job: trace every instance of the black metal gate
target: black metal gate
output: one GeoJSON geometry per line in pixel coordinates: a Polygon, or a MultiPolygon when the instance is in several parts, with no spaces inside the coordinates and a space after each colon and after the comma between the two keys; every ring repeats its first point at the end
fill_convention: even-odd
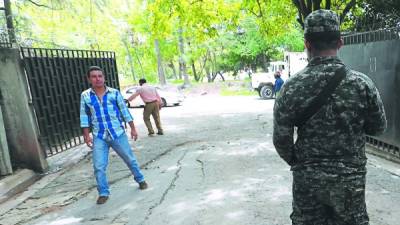
{"type": "Polygon", "coordinates": [[[8,35],[7,33],[3,33],[0,29],[0,48],[11,48],[12,46],[11,41],[10,43],[8,35]]]}
{"type": "Polygon", "coordinates": [[[117,67],[114,52],[98,51],[72,50],[32,48],[21,48],[22,57],[28,80],[33,103],[40,132],[40,142],[45,151],[46,156],[50,156],[66,150],[83,143],[82,133],[80,127],[79,111],[80,109],[80,96],[81,92],[89,87],[86,77],[86,72],[89,66],[97,65],[104,69],[106,75],[107,85],[119,89],[119,84],[117,72],[117,67]]]}
{"type": "Polygon", "coordinates": [[[388,129],[383,135],[376,137],[367,137],[368,143],[389,154],[400,159],[400,104],[399,100],[400,94],[398,90],[400,83],[400,28],[393,28],[391,29],[381,29],[381,30],[348,35],[344,37],[345,45],[340,52],[340,56],[344,61],[348,65],[353,69],[367,74],[375,83],[380,93],[383,100],[388,121],[388,129]]]}

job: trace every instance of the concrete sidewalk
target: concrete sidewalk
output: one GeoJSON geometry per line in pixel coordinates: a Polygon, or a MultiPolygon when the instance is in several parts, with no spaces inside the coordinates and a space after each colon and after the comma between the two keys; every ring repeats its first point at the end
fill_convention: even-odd
{"type": "Polygon", "coordinates": [[[37,190],[39,190],[52,182],[56,178],[70,169],[88,156],[90,152],[86,145],[80,145],[69,150],[48,158],[49,168],[48,172],[41,174],[28,169],[21,169],[16,171],[11,175],[7,176],[0,180],[0,215],[12,209],[26,200],[35,194],[37,190]]]}

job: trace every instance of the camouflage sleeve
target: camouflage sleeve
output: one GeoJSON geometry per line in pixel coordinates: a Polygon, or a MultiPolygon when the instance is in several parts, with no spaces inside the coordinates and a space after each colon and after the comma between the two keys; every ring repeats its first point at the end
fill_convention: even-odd
{"type": "Polygon", "coordinates": [[[364,126],[365,132],[368,135],[378,135],[384,132],[387,126],[387,122],[383,103],[379,94],[379,92],[375,86],[372,82],[369,82],[366,90],[367,98],[367,112],[366,121],[364,126]]]}
{"type": "Polygon", "coordinates": [[[290,165],[294,165],[294,154],[293,150],[294,144],[293,137],[294,129],[294,125],[291,118],[290,113],[291,112],[286,101],[286,97],[285,84],[281,91],[282,91],[281,95],[277,97],[274,107],[273,132],[273,142],[277,152],[283,160],[290,165]]]}

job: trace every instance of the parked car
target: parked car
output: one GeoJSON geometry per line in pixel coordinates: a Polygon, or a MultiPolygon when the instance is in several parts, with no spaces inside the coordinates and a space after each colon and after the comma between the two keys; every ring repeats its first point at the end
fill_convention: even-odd
{"type": "MultiPolygon", "coordinates": [[[[165,106],[176,106],[180,105],[183,101],[184,100],[184,96],[178,89],[172,90],[174,89],[170,89],[157,87],[157,91],[161,98],[163,108],[165,106]]],[[[140,97],[140,96],[137,97],[133,100],[129,102],[127,100],[131,95],[135,93],[139,86],[132,86],[122,90],[122,95],[126,103],[129,108],[138,107],[144,107],[144,103],[140,97]]]]}

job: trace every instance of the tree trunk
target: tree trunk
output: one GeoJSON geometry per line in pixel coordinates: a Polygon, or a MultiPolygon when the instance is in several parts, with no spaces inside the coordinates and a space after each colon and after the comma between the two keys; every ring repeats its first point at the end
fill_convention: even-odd
{"type": "Polygon", "coordinates": [[[211,77],[212,68],[213,64],[213,60],[211,56],[211,52],[209,51],[207,51],[206,58],[208,58],[210,62],[210,63],[204,65],[206,73],[207,78],[207,82],[210,83],[212,82],[211,77]]]}
{"type": "Polygon", "coordinates": [[[14,29],[12,16],[11,5],[10,0],[4,0],[4,7],[6,19],[6,23],[8,32],[9,39],[11,43],[16,43],[15,29],[14,29]]]}
{"type": "MultiPolygon", "coordinates": [[[[196,82],[199,82],[200,78],[201,77],[197,74],[196,69],[195,62],[192,58],[191,60],[191,64],[192,72],[196,82]]],[[[190,54],[192,54],[191,48],[191,44],[189,40],[188,43],[187,43],[189,47],[190,51],[190,54]]]]}
{"type": "Polygon", "coordinates": [[[178,65],[179,68],[178,73],[178,77],[181,81],[183,78],[181,67],[181,64],[179,61],[179,67],[178,65]]]}
{"type": "Polygon", "coordinates": [[[207,82],[210,83],[212,82],[211,72],[209,67],[206,67],[205,69],[207,78],[207,82]]]}
{"type": "Polygon", "coordinates": [[[167,65],[172,69],[173,73],[173,76],[176,81],[177,77],[178,79],[175,66],[173,62],[174,61],[169,61],[171,62],[167,65]]]}
{"type": "Polygon", "coordinates": [[[135,47],[134,49],[135,55],[141,70],[141,76],[139,77],[144,78],[144,73],[143,69],[142,64],[139,57],[137,53],[137,49],[135,47]]]}
{"type": "Polygon", "coordinates": [[[200,76],[199,78],[196,72],[196,69],[194,61],[192,61],[191,68],[192,66],[192,70],[195,80],[198,82],[200,80],[200,76]]]}
{"type": "Polygon", "coordinates": [[[264,54],[262,54],[261,57],[262,68],[264,72],[266,72],[268,67],[267,66],[267,62],[266,55],[264,54]]]}
{"type": "Polygon", "coordinates": [[[341,24],[344,20],[346,16],[349,12],[350,10],[356,6],[356,0],[351,0],[346,6],[345,8],[340,16],[340,22],[341,24]]]}
{"type": "Polygon", "coordinates": [[[322,0],[313,0],[313,10],[317,10],[321,9],[321,5],[320,7],[322,0]]]}
{"type": "Polygon", "coordinates": [[[217,75],[218,74],[213,72],[212,75],[211,80],[213,83],[215,79],[217,75]]]}
{"type": "Polygon", "coordinates": [[[200,61],[200,65],[199,78],[198,82],[199,81],[202,81],[204,77],[203,74],[203,72],[206,66],[208,57],[208,50],[207,52],[203,59],[203,63],[202,65],[200,61]]]}
{"type": "Polygon", "coordinates": [[[129,47],[126,39],[123,39],[122,41],[127,52],[128,58],[128,60],[130,68],[132,75],[133,81],[137,82],[136,81],[136,77],[134,71],[133,60],[129,50],[129,47]]]}
{"type": "Polygon", "coordinates": [[[166,81],[164,71],[162,62],[162,58],[159,45],[159,40],[157,39],[154,40],[156,54],[157,56],[158,74],[159,79],[159,83],[162,85],[166,85],[166,81]]]}
{"type": "Polygon", "coordinates": [[[212,80],[213,82],[217,76],[218,75],[220,75],[223,81],[225,81],[225,79],[222,73],[220,72],[222,71],[219,71],[213,75],[212,80]]]}
{"type": "Polygon", "coordinates": [[[186,68],[186,63],[184,57],[185,51],[184,53],[184,48],[183,31],[181,26],[178,30],[179,38],[179,45],[180,55],[179,59],[180,69],[180,76],[183,76],[184,80],[184,85],[186,86],[190,86],[190,82],[188,76],[186,68]]]}
{"type": "MultiPolygon", "coordinates": [[[[304,20],[312,11],[320,9],[322,0],[292,0],[292,2],[296,7],[298,11],[298,16],[297,20],[303,28],[304,30],[304,20]]],[[[356,6],[356,0],[350,0],[346,5],[341,14],[338,13],[340,18],[340,23],[342,23],[347,14],[351,11],[350,10],[356,6]]],[[[332,4],[332,0],[325,0],[325,9],[331,9],[332,4]]]]}
{"type": "Polygon", "coordinates": [[[220,71],[219,74],[221,77],[224,82],[225,80],[225,79],[222,73],[220,71]]]}
{"type": "Polygon", "coordinates": [[[213,82],[216,76],[217,72],[216,69],[217,71],[216,61],[216,57],[215,52],[211,52],[213,53],[210,53],[210,58],[212,62],[211,71],[212,76],[211,78],[211,82],[213,82]]]}
{"type": "Polygon", "coordinates": [[[325,9],[331,9],[331,0],[326,0],[326,4],[325,9]]]}

